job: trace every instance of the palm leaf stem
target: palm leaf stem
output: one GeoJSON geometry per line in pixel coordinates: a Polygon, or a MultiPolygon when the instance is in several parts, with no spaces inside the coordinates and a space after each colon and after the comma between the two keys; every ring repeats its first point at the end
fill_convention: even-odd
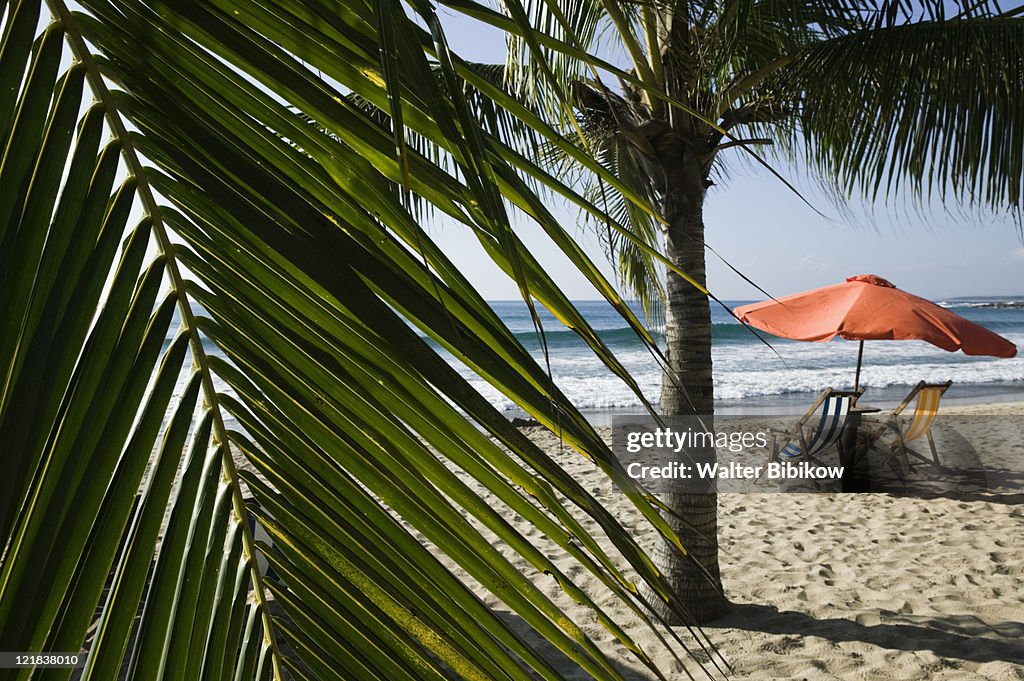
{"type": "Polygon", "coordinates": [[[146,172],[102,75],[98,65],[87,45],[74,17],[62,0],[46,0],[48,7],[61,22],[69,45],[76,59],[85,66],[87,79],[96,98],[103,104],[108,124],[120,144],[123,158],[130,173],[136,180],[136,190],[145,213],[151,219],[151,227],[159,252],[164,256],[166,273],[177,299],[177,305],[183,327],[189,335],[190,351],[199,373],[205,402],[212,409],[214,440],[222,445],[222,473],[232,488],[232,506],[238,522],[242,527],[242,553],[249,565],[254,587],[254,597],[262,615],[265,644],[271,649],[274,678],[282,679],[280,655],[266,598],[262,575],[258,567],[254,539],[246,521],[247,511],[241,493],[240,480],[228,446],[227,432],[221,412],[217,406],[218,398],[208,360],[186,292],[186,286],[175,256],[175,249],[164,224],[161,209],[153,194],[146,172]]]}
{"type": "MultiPolygon", "coordinates": [[[[657,86],[657,81],[640,44],[627,18],[622,12],[616,0],[602,0],[602,5],[617,31],[622,42],[630,56],[637,74],[641,81],[652,87],[657,86]]],[[[650,100],[649,92],[644,98],[650,100]]],[[[646,94],[649,88],[645,88],[646,94]]]]}
{"type": "MultiPolygon", "coordinates": [[[[653,8],[644,6],[642,10],[642,14],[648,61],[652,72],[652,83],[653,87],[660,90],[664,88],[664,70],[659,43],[658,18],[653,8]]],[[[655,99],[651,102],[652,114],[656,116],[660,114],[663,108],[663,102],[659,99],[655,99]]]]}
{"type": "Polygon", "coordinates": [[[720,99],[719,107],[715,112],[714,118],[719,120],[731,105],[773,74],[789,65],[796,59],[796,55],[788,54],[779,57],[757,70],[747,75],[725,88],[720,99]]]}

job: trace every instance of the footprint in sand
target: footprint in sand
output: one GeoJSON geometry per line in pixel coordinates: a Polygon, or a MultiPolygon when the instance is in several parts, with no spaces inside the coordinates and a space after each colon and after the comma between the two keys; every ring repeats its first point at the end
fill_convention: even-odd
{"type": "Polygon", "coordinates": [[[864,583],[867,588],[872,591],[883,591],[889,588],[892,584],[892,579],[889,577],[874,576],[867,579],[864,583]]]}
{"type": "Polygon", "coordinates": [[[792,636],[785,636],[761,645],[759,649],[765,652],[770,652],[776,654],[786,654],[798,649],[804,647],[805,643],[800,637],[792,636]]]}

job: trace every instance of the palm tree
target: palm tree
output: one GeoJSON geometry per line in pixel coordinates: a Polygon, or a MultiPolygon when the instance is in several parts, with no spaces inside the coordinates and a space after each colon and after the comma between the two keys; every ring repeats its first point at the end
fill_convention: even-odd
{"type": "MultiPolygon", "coordinates": [[[[446,215],[480,240],[493,262],[517,282],[533,312],[536,300],[581,335],[607,367],[638,387],[516,236],[507,214],[511,205],[537,221],[642,338],[653,344],[638,320],[529,187],[551,179],[476,121],[456,92],[479,75],[449,50],[430,4],[415,2],[415,16],[396,0],[82,0],[74,10],[62,0],[0,0],[0,443],[0,650],[62,652],[89,648],[81,678],[559,679],[561,673],[469,587],[472,582],[487,590],[531,630],[596,679],[623,678],[607,651],[611,641],[663,679],[651,656],[573,575],[585,574],[679,657],[692,640],[661,626],[640,586],[675,604],[667,584],[617,518],[482,397],[442,356],[442,347],[607,472],[618,472],[610,450],[429,236],[417,218],[426,207],[446,215]],[[601,640],[532,580],[544,573],[609,633],[601,640]],[[406,144],[406,134],[429,140],[445,157],[427,157],[406,144]],[[529,539],[506,520],[516,515],[544,540],[529,539]],[[386,126],[361,108],[367,101],[389,114],[386,126]],[[571,571],[552,559],[553,551],[575,563],[571,571]]],[[[651,496],[627,487],[639,515],[675,543],[651,496]]],[[[36,678],[70,679],[72,669],[39,669],[36,678]]],[[[0,680],[33,677],[24,669],[0,669],[0,680]]],[[[539,132],[574,154],[570,146],[537,122],[539,132]]],[[[590,170],[616,182],[598,163],[590,170]]]]}
{"type": "MultiPolygon", "coordinates": [[[[773,162],[803,162],[842,201],[857,193],[871,199],[901,195],[921,203],[933,194],[1019,215],[1024,177],[1024,7],[981,1],[909,3],[866,0],[700,0],[641,2],[610,0],[503,2],[503,15],[468,0],[442,3],[509,32],[510,48],[505,80],[508,89],[616,175],[617,184],[578,166],[576,180],[605,215],[593,219],[618,262],[624,280],[648,306],[663,297],[666,322],[664,353],[667,357],[660,399],[662,415],[713,415],[710,306],[706,288],[703,204],[729,153],[771,167],[759,153],[767,149],[773,162]],[[618,47],[630,66],[624,70],[594,56],[618,47]],[[660,286],[659,246],[669,264],[668,276],[660,286]]],[[[717,559],[716,496],[668,493],[666,518],[690,552],[685,556],[667,542],[655,548],[656,561],[694,621],[707,621],[726,608],[717,559]]],[[[563,177],[580,156],[549,148],[541,157],[563,177]]],[[[742,237],[739,232],[721,231],[719,238],[742,237]]]]}

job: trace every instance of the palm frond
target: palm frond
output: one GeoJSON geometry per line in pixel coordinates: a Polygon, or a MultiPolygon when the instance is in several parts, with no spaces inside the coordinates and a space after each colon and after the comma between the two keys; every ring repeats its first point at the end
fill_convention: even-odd
{"type": "MultiPolygon", "coordinates": [[[[13,2],[0,45],[0,84],[16,103],[0,110],[0,295],[4,305],[0,433],[13,447],[0,488],[0,640],[12,650],[89,650],[84,679],[182,678],[196,669],[209,678],[338,678],[339,670],[369,679],[471,678],[558,679],[561,674],[456,576],[455,565],[595,679],[621,679],[604,646],[532,580],[545,572],[640,664],[661,676],[648,651],[573,576],[577,566],[675,652],[686,643],[647,615],[641,584],[679,608],[662,577],[628,531],[584,487],[514,427],[427,340],[435,341],[618,481],[628,483],[606,445],[431,239],[393,189],[398,182],[478,236],[497,265],[588,342],[602,361],[640,390],[511,229],[501,207],[506,200],[523,208],[610,302],[644,332],[625,303],[521,179],[524,162],[455,105],[432,76],[432,57],[440,56],[450,94],[453,64],[436,23],[429,49],[411,18],[388,3],[384,45],[370,7],[326,2],[83,0],[84,14],[50,0],[58,19],[35,38],[40,2],[13,2]],[[518,514],[574,562],[568,571],[507,521],[503,513],[518,514]],[[455,165],[451,171],[403,144],[407,131],[443,149],[455,165]],[[329,55],[330,81],[302,63],[319,49],[329,55]],[[389,112],[391,131],[369,117],[356,98],[389,112]],[[80,115],[86,81],[98,102],[80,115]],[[66,41],[78,62],[61,73],[66,41]],[[251,515],[273,542],[255,541],[251,515]]],[[[649,494],[626,486],[640,513],[670,541],[676,541],[649,494]]]]}
{"type": "MultiPolygon", "coordinates": [[[[566,93],[571,92],[572,84],[588,76],[588,63],[563,51],[530,43],[535,39],[529,32],[519,35],[509,34],[506,68],[506,82],[513,93],[543,110],[549,120],[565,122],[566,112],[552,88],[566,93]],[[544,73],[545,69],[552,77],[554,82],[547,82],[544,73]]],[[[600,0],[529,0],[523,5],[517,0],[502,4],[505,11],[514,20],[521,17],[533,31],[572,46],[584,53],[589,53],[599,35],[599,26],[606,13],[600,0]]]]}
{"type": "Polygon", "coordinates": [[[799,133],[818,172],[833,179],[846,192],[860,192],[870,197],[893,196],[902,191],[915,198],[926,198],[932,192],[998,211],[1020,211],[1024,186],[1024,131],[1019,114],[1024,101],[1024,20],[992,18],[936,22],[924,22],[871,30],[826,41],[806,51],[791,72],[800,85],[799,133]]]}
{"type": "MultiPolygon", "coordinates": [[[[462,79],[458,80],[459,88],[454,92],[450,92],[448,82],[442,77],[439,66],[432,64],[431,68],[440,91],[447,97],[459,97],[465,100],[470,112],[485,134],[498,140],[527,157],[536,157],[544,140],[534,128],[530,126],[462,79]]],[[[444,147],[406,127],[406,143],[411,150],[447,172],[451,172],[454,166],[454,160],[444,147]]],[[[385,130],[392,130],[392,120],[389,113],[357,94],[349,93],[345,97],[385,130]]],[[[464,62],[464,66],[497,88],[504,84],[504,65],[464,62]]],[[[419,194],[409,191],[408,196],[409,204],[418,220],[425,221],[435,216],[431,202],[424,200],[419,194]]],[[[530,186],[532,191],[545,191],[546,185],[527,173],[519,173],[530,186]]],[[[318,126],[328,134],[333,134],[314,120],[306,118],[309,123],[318,126]]],[[[395,190],[399,191],[400,183],[394,183],[395,190]]]]}

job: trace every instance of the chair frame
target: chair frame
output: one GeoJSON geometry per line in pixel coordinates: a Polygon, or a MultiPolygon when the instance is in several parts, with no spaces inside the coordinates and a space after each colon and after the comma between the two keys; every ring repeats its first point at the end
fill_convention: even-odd
{"type": "Polygon", "coordinates": [[[834,445],[839,449],[840,457],[843,455],[841,431],[845,428],[849,412],[843,417],[842,422],[839,426],[839,433],[835,440],[826,446],[811,450],[820,438],[816,435],[820,432],[823,421],[828,417],[823,413],[815,425],[816,429],[813,433],[807,426],[808,422],[814,417],[819,408],[831,397],[847,397],[851,399],[850,408],[856,405],[858,399],[864,392],[863,387],[850,391],[839,391],[829,387],[822,392],[809,409],[788,432],[771,428],[772,437],[769,449],[769,455],[762,467],[762,474],[767,470],[767,465],[776,459],[789,443],[799,441],[801,449],[800,457],[795,457],[809,462],[812,456],[834,445]],[[776,447],[781,442],[782,446],[776,447]]]}
{"type": "MultiPolygon", "coordinates": [[[[911,469],[908,454],[937,467],[941,467],[931,430],[933,421],[938,412],[942,397],[954,381],[950,380],[943,383],[929,383],[922,381],[915,385],[902,402],[893,410],[886,425],[896,433],[896,439],[889,444],[890,453],[882,460],[883,464],[900,454],[907,471],[911,469]],[[916,437],[909,440],[905,440],[905,429],[899,418],[903,412],[918,396],[925,389],[939,389],[939,401],[936,405],[936,409],[924,432],[916,437]],[[911,442],[923,436],[926,436],[932,456],[931,460],[907,446],[907,441],[911,442]]],[[[910,423],[912,425],[918,419],[918,410],[915,405],[914,416],[910,423]]],[[[876,444],[872,448],[882,451],[876,444]]]]}

